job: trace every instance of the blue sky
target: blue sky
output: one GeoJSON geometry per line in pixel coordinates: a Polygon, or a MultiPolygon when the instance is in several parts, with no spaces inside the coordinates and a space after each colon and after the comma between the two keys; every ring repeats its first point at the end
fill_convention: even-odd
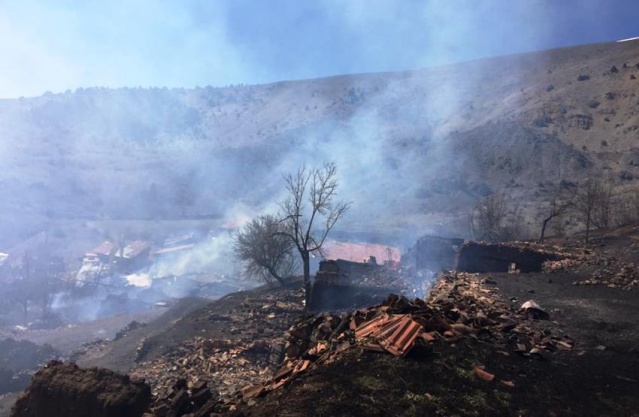
{"type": "Polygon", "coordinates": [[[57,92],[95,86],[118,87],[191,87],[209,85],[250,84],[352,73],[404,70],[499,55],[621,39],[639,35],[639,3],[635,0],[269,0],[83,0],[0,0],[0,98],[37,96],[47,91],[57,92]]]}

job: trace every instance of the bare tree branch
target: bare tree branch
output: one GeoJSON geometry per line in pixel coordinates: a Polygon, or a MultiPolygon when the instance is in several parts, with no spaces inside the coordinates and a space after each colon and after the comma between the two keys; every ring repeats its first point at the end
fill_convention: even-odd
{"type": "Polygon", "coordinates": [[[551,194],[551,198],[548,205],[545,217],[542,222],[542,226],[538,242],[542,243],[545,236],[545,232],[548,224],[551,220],[564,214],[568,209],[574,205],[578,190],[576,187],[572,188],[567,188],[560,185],[557,185],[551,194]]]}

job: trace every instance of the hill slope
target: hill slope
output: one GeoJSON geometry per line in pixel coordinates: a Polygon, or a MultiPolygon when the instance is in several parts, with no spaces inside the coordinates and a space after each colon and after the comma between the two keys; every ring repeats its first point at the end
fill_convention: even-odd
{"type": "Polygon", "coordinates": [[[408,72],[352,75],[266,85],[184,90],[94,88],[36,98],[0,101],[0,157],[4,168],[0,174],[3,244],[8,242],[49,219],[72,218],[176,218],[195,215],[220,217],[247,207],[250,212],[272,204],[282,192],[281,174],[302,165],[335,160],[340,170],[342,194],[354,202],[348,223],[351,230],[366,230],[372,226],[405,233],[408,225],[419,233],[465,231],[465,221],[460,220],[479,196],[505,190],[534,209],[540,184],[580,180],[593,173],[609,172],[620,181],[631,184],[639,174],[639,149],[637,138],[639,123],[639,41],[593,45],[503,57],[408,72]]]}

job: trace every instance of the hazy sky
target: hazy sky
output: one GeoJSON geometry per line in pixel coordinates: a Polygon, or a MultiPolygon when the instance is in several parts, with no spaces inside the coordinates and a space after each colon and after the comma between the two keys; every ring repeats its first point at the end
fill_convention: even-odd
{"type": "Polygon", "coordinates": [[[639,2],[635,0],[166,0],[0,0],[0,98],[39,95],[47,91],[56,92],[94,86],[190,87],[207,85],[250,84],[350,73],[402,70],[491,56],[588,43],[611,41],[639,35],[639,2]]]}

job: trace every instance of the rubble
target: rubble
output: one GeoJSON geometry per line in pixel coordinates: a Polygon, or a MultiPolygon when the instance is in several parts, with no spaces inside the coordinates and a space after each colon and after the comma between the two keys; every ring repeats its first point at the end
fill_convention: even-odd
{"type": "MultiPolygon", "coordinates": [[[[379,305],[339,315],[325,313],[302,320],[289,329],[285,350],[286,358],[282,366],[268,381],[242,390],[238,395],[246,400],[261,395],[285,385],[299,374],[316,366],[334,361],[343,352],[350,349],[368,350],[387,353],[397,356],[407,356],[415,347],[426,348],[433,343],[455,343],[465,338],[472,338],[482,343],[492,344],[497,350],[506,354],[510,351],[525,356],[540,355],[544,352],[571,349],[575,341],[563,334],[554,334],[549,322],[538,322],[539,318],[548,318],[547,313],[532,301],[527,301],[518,312],[502,302],[493,287],[486,287],[479,278],[470,274],[458,273],[443,275],[427,301],[419,299],[410,300],[402,296],[392,295],[379,305]]],[[[483,370],[475,370],[479,378],[492,381],[494,376],[483,370]]],[[[512,381],[502,381],[509,386],[515,386],[512,381]]]]}
{"type": "Polygon", "coordinates": [[[187,415],[195,417],[207,417],[220,410],[220,406],[219,395],[215,392],[210,390],[206,381],[198,381],[191,384],[187,383],[185,379],[178,379],[164,396],[155,400],[153,404],[144,415],[144,417],[161,417],[180,416],[187,415]]]}
{"type": "Polygon", "coordinates": [[[573,285],[603,285],[612,288],[619,288],[625,290],[631,290],[638,286],[639,286],[639,268],[633,263],[618,263],[613,259],[608,259],[608,261],[603,269],[599,269],[592,272],[591,277],[583,280],[575,281],[573,285]]]}
{"type": "MultiPolygon", "coordinates": [[[[420,353],[431,349],[432,345],[441,343],[454,344],[467,339],[492,346],[499,353],[534,358],[560,350],[573,349],[574,340],[557,330],[557,323],[542,319],[549,318],[544,310],[531,299],[520,307],[500,298],[490,277],[466,273],[443,273],[427,300],[406,298],[400,295],[388,296],[375,306],[334,313],[327,312],[310,316],[302,316],[303,289],[290,289],[276,294],[262,293],[233,295],[244,299],[231,310],[211,312],[208,319],[229,326],[225,338],[195,337],[183,343],[177,349],[154,360],[144,362],[145,355],[140,356],[141,361],[131,374],[135,378],[144,378],[152,387],[153,403],[147,412],[148,416],[163,417],[167,415],[198,415],[200,406],[219,412],[233,410],[240,403],[253,404],[257,398],[286,385],[306,372],[337,360],[347,352],[358,354],[368,351],[403,357],[407,356],[420,357],[420,353]]],[[[366,275],[367,284],[375,285],[376,274],[366,275]]],[[[489,372],[484,369],[475,372],[479,378],[486,379],[489,372]]],[[[494,380],[501,384],[513,388],[514,381],[494,380]]]]}
{"type": "Polygon", "coordinates": [[[579,275],[590,275],[587,278],[574,281],[572,285],[602,285],[611,288],[619,288],[625,290],[632,290],[639,285],[639,267],[632,262],[628,263],[620,261],[614,257],[587,249],[579,253],[572,254],[563,259],[555,261],[548,261],[544,263],[543,272],[550,273],[572,269],[579,275]]]}
{"type": "MultiPolygon", "coordinates": [[[[173,351],[154,360],[140,362],[131,373],[132,377],[145,379],[152,387],[152,393],[157,400],[155,404],[164,403],[173,396],[175,380],[185,380],[188,386],[194,386],[200,383],[206,383],[208,388],[225,403],[231,402],[240,388],[259,384],[270,379],[284,360],[285,332],[303,312],[303,304],[304,294],[301,288],[281,290],[277,293],[259,293],[245,294],[239,293],[229,297],[241,297],[237,308],[224,312],[215,311],[209,314],[208,320],[223,323],[228,327],[228,334],[226,338],[195,337],[184,342],[173,351]]],[[[146,346],[143,342],[139,348],[142,352],[146,346]]],[[[139,358],[145,358],[145,354],[139,354],[139,358]]]]}

